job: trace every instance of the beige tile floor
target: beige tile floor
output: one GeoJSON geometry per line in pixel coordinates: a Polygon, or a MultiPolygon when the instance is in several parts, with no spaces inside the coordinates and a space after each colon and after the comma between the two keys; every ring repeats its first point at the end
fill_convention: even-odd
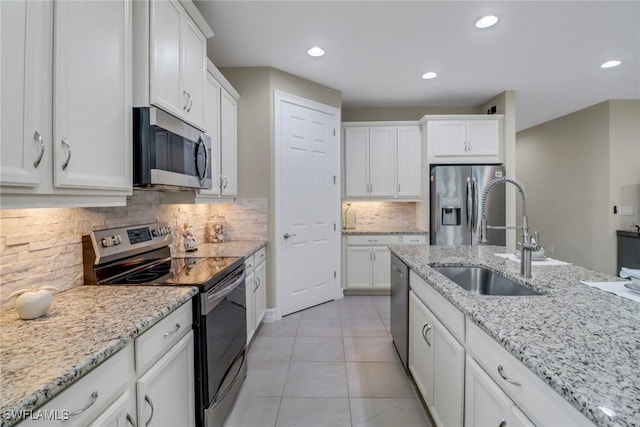
{"type": "Polygon", "coordinates": [[[327,303],[287,316],[275,323],[263,323],[249,350],[247,376],[233,410],[224,427],[324,426],[419,427],[432,426],[417,396],[417,390],[403,369],[390,337],[389,326],[389,296],[348,296],[343,299],[327,303]]]}

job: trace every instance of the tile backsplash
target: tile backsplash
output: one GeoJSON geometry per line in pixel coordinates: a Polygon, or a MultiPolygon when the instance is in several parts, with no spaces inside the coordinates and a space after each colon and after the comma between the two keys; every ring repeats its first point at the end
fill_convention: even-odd
{"type": "Polygon", "coordinates": [[[350,208],[356,210],[356,227],[373,227],[377,226],[410,227],[416,227],[416,202],[362,202],[356,201],[346,202],[342,201],[342,220],[344,223],[344,213],[348,203],[352,204],[350,208]]]}
{"type": "MultiPolygon", "coordinates": [[[[0,308],[6,309],[8,297],[13,291],[31,286],[50,285],[63,290],[83,284],[82,249],[81,238],[92,230],[127,226],[153,222],[165,222],[174,227],[181,227],[188,222],[198,242],[205,242],[207,223],[223,221],[226,240],[267,240],[267,201],[263,199],[237,199],[236,202],[192,205],[161,204],[161,194],[154,191],[134,191],[134,195],[128,198],[126,207],[33,209],[0,210],[0,308]]],[[[174,231],[175,244],[181,244],[183,238],[174,231]]]]}

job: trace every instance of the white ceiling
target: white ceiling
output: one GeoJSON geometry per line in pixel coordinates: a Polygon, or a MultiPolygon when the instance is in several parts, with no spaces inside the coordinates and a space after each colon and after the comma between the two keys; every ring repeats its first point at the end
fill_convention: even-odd
{"type": "Polygon", "coordinates": [[[506,1],[500,2],[416,1],[225,1],[202,0],[195,3],[216,34],[208,43],[208,55],[218,67],[270,66],[342,91],[343,106],[477,106],[505,90],[516,90],[517,129],[521,130],[608,99],[640,99],[640,1],[621,2],[615,1],[506,1]],[[483,30],[475,29],[474,22],[485,14],[495,14],[501,19],[496,26],[483,30]],[[323,47],[327,54],[320,58],[309,57],[305,51],[315,45],[323,47]],[[609,59],[621,59],[621,66],[604,71],[599,65],[609,59]],[[431,81],[420,78],[425,71],[436,71],[439,76],[431,81]]]}

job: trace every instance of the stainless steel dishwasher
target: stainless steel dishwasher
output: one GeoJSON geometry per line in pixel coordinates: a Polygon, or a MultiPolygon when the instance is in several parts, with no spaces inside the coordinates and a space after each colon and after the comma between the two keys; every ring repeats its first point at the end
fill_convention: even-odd
{"type": "Polygon", "coordinates": [[[391,333],[394,344],[405,369],[408,369],[408,344],[409,322],[409,269],[400,259],[391,253],[391,294],[390,298],[391,322],[391,333]]]}

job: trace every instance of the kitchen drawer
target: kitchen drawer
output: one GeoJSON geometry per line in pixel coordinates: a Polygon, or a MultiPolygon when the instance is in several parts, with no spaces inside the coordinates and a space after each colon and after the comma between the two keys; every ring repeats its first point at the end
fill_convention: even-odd
{"type": "Polygon", "coordinates": [[[246,257],[244,262],[246,274],[248,275],[249,274],[254,270],[255,266],[255,255],[251,255],[251,256],[246,257]]]}
{"type": "Polygon", "coordinates": [[[192,303],[189,301],[180,307],[159,322],[135,340],[135,352],[136,372],[139,374],[145,371],[151,364],[157,360],[164,354],[188,332],[192,329],[192,303]]]}
{"type": "Polygon", "coordinates": [[[369,246],[380,245],[399,244],[399,235],[359,235],[357,236],[348,236],[346,241],[347,245],[364,245],[369,246]]]}
{"type": "Polygon", "coordinates": [[[482,366],[489,375],[498,385],[536,425],[549,425],[578,426],[593,425],[590,421],[500,345],[471,321],[467,319],[466,323],[467,337],[467,350],[478,364],[482,366]],[[517,385],[505,380],[498,370],[501,365],[504,377],[519,384],[517,385]]]}
{"type": "Polygon", "coordinates": [[[108,408],[116,398],[118,394],[125,391],[134,372],[134,361],[133,346],[129,344],[106,360],[39,409],[33,410],[30,417],[20,424],[21,427],[76,426],[86,426],[93,419],[108,408]],[[81,411],[81,412],[69,418],[70,413],[81,411]],[[58,418],[50,419],[45,417],[58,418]]]}
{"type": "Polygon", "coordinates": [[[266,253],[266,247],[264,247],[256,251],[254,255],[253,255],[256,267],[257,266],[261,264],[261,263],[265,261],[266,253]]]}
{"type": "Polygon", "coordinates": [[[464,314],[449,302],[431,286],[414,272],[410,270],[410,288],[435,315],[440,321],[460,343],[465,343],[465,319],[464,314]]]}
{"type": "Polygon", "coordinates": [[[402,243],[403,244],[426,244],[427,242],[427,236],[425,235],[404,235],[401,237],[402,243]]]}

